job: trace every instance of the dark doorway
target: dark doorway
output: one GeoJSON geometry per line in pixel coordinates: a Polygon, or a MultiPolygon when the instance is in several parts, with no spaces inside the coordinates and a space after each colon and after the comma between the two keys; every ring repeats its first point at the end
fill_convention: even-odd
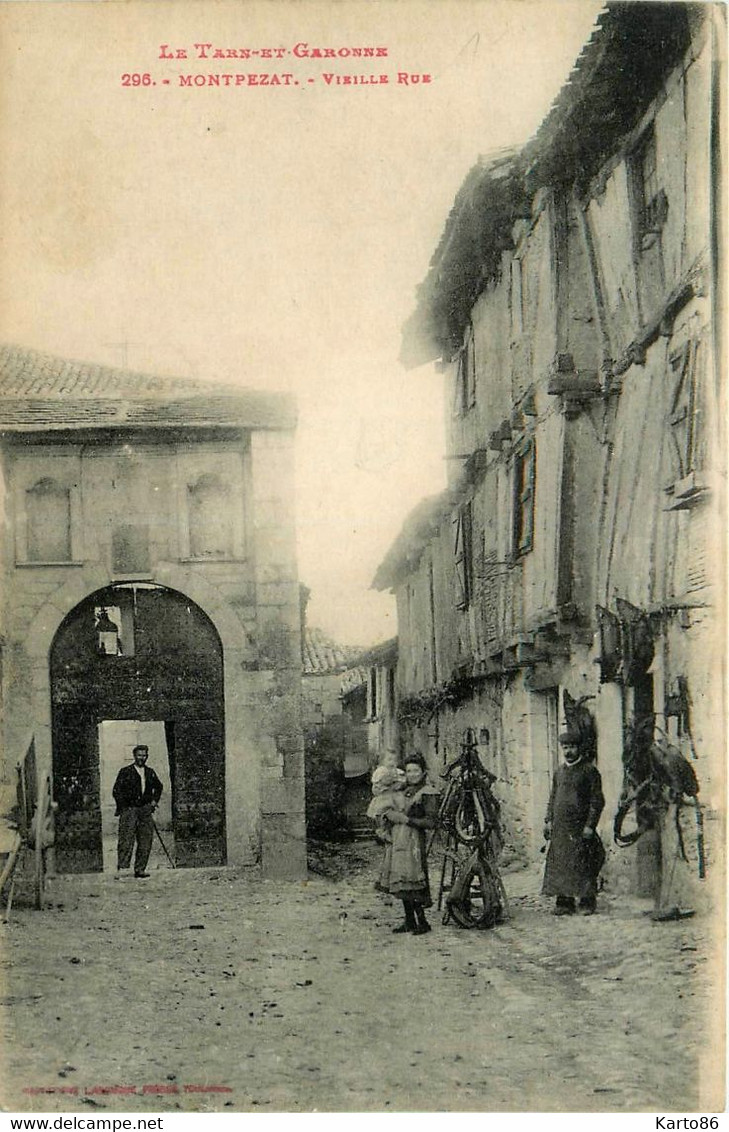
{"type": "Polygon", "coordinates": [[[177,862],[181,865],[213,865],[225,863],[225,773],[222,645],[213,624],[199,607],[176,591],[145,584],[121,584],[90,595],[63,620],[51,647],[51,675],[54,793],[57,804],[56,866],[61,873],[103,870],[102,809],[98,724],[115,720],[164,721],[172,794],[172,819],[177,862]]]}

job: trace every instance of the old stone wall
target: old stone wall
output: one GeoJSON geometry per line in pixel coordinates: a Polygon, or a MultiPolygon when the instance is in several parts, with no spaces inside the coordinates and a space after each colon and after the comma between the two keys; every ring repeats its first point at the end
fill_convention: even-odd
{"type": "Polygon", "coordinates": [[[226,762],[227,861],[241,865],[263,858],[264,867],[277,874],[301,875],[305,862],[303,783],[303,749],[300,718],[300,648],[299,601],[294,542],[292,438],[289,433],[269,433],[225,441],[174,443],[148,433],[123,445],[110,436],[90,447],[57,444],[31,447],[5,444],[12,512],[13,557],[4,574],[4,608],[8,621],[8,662],[5,673],[5,774],[12,768],[29,725],[35,730],[40,759],[51,765],[51,724],[48,658],[52,640],[64,617],[86,596],[113,583],[145,583],[168,587],[194,601],[211,619],[223,646],[226,762]],[[52,479],[69,492],[71,553],[67,561],[50,563],[30,560],[26,494],[37,482],[52,479]]]}

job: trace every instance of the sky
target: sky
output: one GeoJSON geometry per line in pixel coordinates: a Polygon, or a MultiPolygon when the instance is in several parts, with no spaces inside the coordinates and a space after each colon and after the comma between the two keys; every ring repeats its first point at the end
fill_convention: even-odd
{"type": "Polygon", "coordinates": [[[44,3],[36,0],[0,4],[0,101],[3,129],[0,163],[0,339],[74,359],[295,394],[299,408],[296,491],[300,580],[311,589],[309,621],[342,643],[367,646],[397,633],[393,598],[369,589],[375,571],[413,505],[445,486],[442,378],[431,365],[405,372],[398,360],[400,336],[459,186],[479,155],[524,142],[533,133],[565,80],[602,6],[589,0],[113,0],[44,3]],[[368,46],[387,50],[375,58],[317,57],[311,52],[368,46]],[[234,79],[209,87],[207,75],[270,75],[267,84],[234,79]],[[324,75],[388,77],[388,83],[337,83],[324,75]],[[210,58],[216,47],[226,54],[246,49],[258,55],[210,58]],[[430,81],[400,83],[399,75],[430,75],[430,81]],[[181,84],[199,74],[205,86],[181,84]]]}

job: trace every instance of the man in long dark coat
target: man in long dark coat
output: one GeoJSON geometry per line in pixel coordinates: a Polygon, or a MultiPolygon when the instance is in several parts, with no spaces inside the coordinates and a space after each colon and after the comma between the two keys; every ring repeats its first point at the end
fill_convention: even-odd
{"type": "Polygon", "coordinates": [[[568,731],[558,737],[563,748],[564,762],[555,773],[545,821],[544,836],[549,842],[542,892],[556,897],[555,915],[569,915],[576,911],[575,901],[579,900],[580,910],[587,915],[595,913],[598,876],[604,860],[604,850],[596,828],[604,806],[601,776],[591,757],[592,752],[586,753],[576,732],[568,731]]]}
{"type": "Polygon", "coordinates": [[[146,765],[149,751],[147,745],[138,745],[133,748],[134,763],[121,769],[118,774],[112,791],[116,806],[116,812],[119,817],[118,844],[118,870],[122,871],[130,866],[132,854],[136,842],[134,873],[136,878],[145,878],[149,875],[146,870],[152,844],[154,827],[152,815],[164,788],[154,770],[146,765]]]}

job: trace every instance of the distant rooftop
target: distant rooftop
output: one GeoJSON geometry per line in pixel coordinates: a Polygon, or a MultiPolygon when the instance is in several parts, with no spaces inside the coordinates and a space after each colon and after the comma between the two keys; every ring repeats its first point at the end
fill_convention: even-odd
{"type": "Polygon", "coordinates": [[[303,669],[304,675],[319,675],[342,672],[351,666],[362,651],[361,647],[339,645],[330,638],[320,629],[307,626],[304,633],[303,644],[303,669]]]}
{"type": "Polygon", "coordinates": [[[228,384],[146,374],[93,363],[74,361],[11,345],[2,345],[0,349],[0,432],[32,432],[64,429],[154,426],[159,427],[191,427],[222,426],[252,428],[292,428],[296,420],[294,400],[288,395],[241,388],[228,384]]]}

